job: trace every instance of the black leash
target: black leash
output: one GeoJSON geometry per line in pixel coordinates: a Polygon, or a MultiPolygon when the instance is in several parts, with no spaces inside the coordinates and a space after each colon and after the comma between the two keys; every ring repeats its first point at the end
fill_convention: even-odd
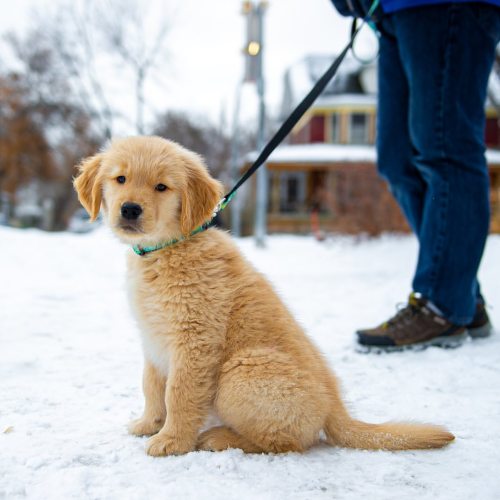
{"type": "Polygon", "coordinates": [[[353,21],[349,42],[340,54],[316,83],[311,90],[296,107],[263,149],[258,157],[238,181],[234,187],[223,197],[216,210],[216,213],[226,207],[242,184],[250,177],[254,174],[256,170],[264,164],[271,154],[290,132],[306,112],[336,74],[340,65],[349,51],[352,47],[356,37],[365,23],[369,21],[373,13],[378,6],[380,0],[374,0],[368,12],[362,21],[361,25],[357,27],[355,18],[353,21]]]}

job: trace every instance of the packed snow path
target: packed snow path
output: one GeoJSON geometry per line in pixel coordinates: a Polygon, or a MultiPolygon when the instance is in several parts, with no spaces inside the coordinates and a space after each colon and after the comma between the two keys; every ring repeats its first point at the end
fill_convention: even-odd
{"type": "MultiPolygon", "coordinates": [[[[87,235],[56,234],[0,228],[0,498],[61,499],[356,499],[499,499],[500,491],[500,333],[487,340],[469,341],[459,349],[368,355],[356,352],[352,334],[356,328],[375,325],[394,313],[396,302],[406,300],[416,256],[416,243],[412,237],[388,236],[370,240],[337,237],[321,244],[308,237],[271,237],[265,250],[256,249],[251,239],[242,239],[238,245],[259,270],[265,273],[325,355],[342,381],[345,397],[357,418],[375,422],[394,419],[441,423],[457,435],[457,440],[444,450],[389,453],[340,449],[321,445],[302,455],[246,455],[237,449],[219,453],[197,452],[178,457],[152,458],[144,454],[145,439],[127,435],[126,423],[142,411],[141,376],[142,360],[139,337],[125,298],[124,254],[128,250],[102,229],[87,235]]],[[[500,327],[500,236],[491,236],[480,274],[492,321],[500,327]]]]}

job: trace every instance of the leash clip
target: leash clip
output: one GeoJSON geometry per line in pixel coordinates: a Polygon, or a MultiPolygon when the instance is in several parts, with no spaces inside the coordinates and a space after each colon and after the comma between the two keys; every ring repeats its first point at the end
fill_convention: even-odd
{"type": "Polygon", "coordinates": [[[234,196],[235,193],[232,193],[232,194],[228,196],[224,196],[218,203],[215,208],[213,212],[213,217],[215,217],[220,211],[224,210],[234,196]]]}
{"type": "Polygon", "coordinates": [[[144,256],[147,252],[143,248],[138,245],[135,245],[132,247],[135,253],[140,256],[144,256]]]}

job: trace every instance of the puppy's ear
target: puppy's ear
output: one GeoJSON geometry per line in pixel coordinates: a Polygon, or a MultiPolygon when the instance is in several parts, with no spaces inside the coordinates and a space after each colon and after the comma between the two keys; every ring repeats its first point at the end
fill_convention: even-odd
{"type": "Polygon", "coordinates": [[[188,177],[187,184],[182,192],[180,221],[182,234],[186,236],[205,222],[211,219],[214,210],[222,196],[222,185],[210,176],[205,166],[199,157],[194,155],[185,164],[188,177]]]}
{"type": "Polygon", "coordinates": [[[98,174],[102,159],[102,153],[85,159],[78,165],[79,175],[74,179],[73,183],[78,195],[79,200],[90,216],[90,221],[95,221],[98,215],[100,209],[102,196],[102,186],[100,178],[98,174]]]}

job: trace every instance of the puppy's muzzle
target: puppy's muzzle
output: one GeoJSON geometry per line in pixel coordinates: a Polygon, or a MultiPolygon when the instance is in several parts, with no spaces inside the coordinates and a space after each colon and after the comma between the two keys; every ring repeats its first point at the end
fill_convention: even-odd
{"type": "Polygon", "coordinates": [[[125,202],[121,207],[121,214],[122,218],[128,221],[136,221],[139,217],[143,211],[141,206],[135,203],[129,202],[125,202]]]}

